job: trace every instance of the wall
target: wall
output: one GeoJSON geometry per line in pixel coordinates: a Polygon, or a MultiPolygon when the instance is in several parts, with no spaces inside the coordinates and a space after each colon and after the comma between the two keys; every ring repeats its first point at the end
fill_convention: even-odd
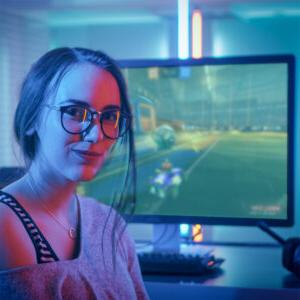
{"type": "Polygon", "coordinates": [[[169,55],[168,32],[168,25],[163,19],[161,22],[147,23],[130,23],[106,25],[81,26],[65,27],[58,27],[50,28],[50,38],[52,47],[67,46],[77,46],[103,50],[116,59],[123,59],[162,58],[167,58],[169,55]]]}
{"type": "Polygon", "coordinates": [[[12,127],[12,122],[15,109],[18,100],[21,84],[25,75],[33,61],[48,49],[48,43],[47,30],[43,24],[30,19],[24,18],[12,13],[5,12],[0,10],[0,92],[0,102],[3,109],[0,110],[0,132],[1,136],[0,153],[0,166],[11,166],[17,163],[15,155],[11,150],[11,146],[14,142],[12,127]]]}

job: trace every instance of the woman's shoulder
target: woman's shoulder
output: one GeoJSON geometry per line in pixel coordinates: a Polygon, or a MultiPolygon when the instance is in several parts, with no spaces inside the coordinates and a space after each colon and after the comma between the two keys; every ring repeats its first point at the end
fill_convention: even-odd
{"type": "Polygon", "coordinates": [[[126,224],[126,222],[124,218],[123,218],[121,214],[117,212],[117,210],[112,207],[111,206],[104,203],[91,197],[80,195],[79,194],[80,204],[83,214],[87,215],[89,220],[89,222],[93,223],[94,222],[98,224],[102,222],[105,223],[110,228],[112,227],[117,217],[118,221],[117,224],[119,228],[123,228],[123,226],[121,226],[126,224]]]}
{"type": "Polygon", "coordinates": [[[2,225],[4,221],[5,222],[11,221],[15,222],[18,218],[16,218],[16,214],[17,208],[19,211],[20,205],[20,204],[17,199],[18,198],[12,190],[5,188],[0,190],[0,221],[2,225]]]}
{"type": "Polygon", "coordinates": [[[25,265],[31,264],[35,262],[35,253],[33,247],[32,247],[30,238],[28,237],[22,224],[17,217],[11,206],[7,205],[7,201],[13,204],[15,199],[12,195],[0,189],[0,270],[3,270],[25,265]],[[20,254],[20,248],[22,248],[22,254],[20,254]]]}
{"type": "Polygon", "coordinates": [[[83,195],[78,195],[80,200],[80,204],[89,210],[90,210],[98,214],[101,213],[106,214],[109,212],[110,208],[111,207],[107,205],[94,198],[83,195]]]}
{"type": "Polygon", "coordinates": [[[114,217],[118,216],[122,219],[123,219],[119,213],[112,207],[94,198],[80,195],[79,197],[80,199],[80,205],[84,214],[89,215],[90,220],[95,219],[98,223],[100,220],[105,221],[106,221],[108,217],[111,220],[107,223],[109,223],[113,222],[114,217]]]}
{"type": "Polygon", "coordinates": [[[6,222],[10,219],[8,218],[14,215],[15,214],[10,212],[13,211],[8,207],[7,203],[9,203],[15,200],[15,199],[12,195],[8,193],[3,190],[0,190],[0,221],[2,225],[4,221],[5,222],[6,222]]]}

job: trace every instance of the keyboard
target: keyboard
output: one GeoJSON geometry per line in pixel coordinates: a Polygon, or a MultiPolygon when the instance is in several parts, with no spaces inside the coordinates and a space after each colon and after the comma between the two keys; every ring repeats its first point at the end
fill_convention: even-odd
{"type": "Polygon", "coordinates": [[[164,275],[205,275],[210,274],[220,269],[220,265],[224,262],[224,258],[215,258],[213,254],[201,255],[186,254],[176,253],[152,252],[144,252],[142,253],[138,253],[138,257],[141,269],[143,275],[149,274],[164,275]]]}

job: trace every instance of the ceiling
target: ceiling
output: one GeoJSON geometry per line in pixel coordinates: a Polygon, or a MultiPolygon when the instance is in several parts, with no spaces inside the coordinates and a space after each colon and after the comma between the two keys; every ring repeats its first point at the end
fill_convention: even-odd
{"type": "MultiPolygon", "coordinates": [[[[177,13],[177,0],[0,0],[0,11],[8,11],[17,14],[45,21],[53,26],[90,24],[101,23],[152,22],[156,22],[167,17],[176,17],[177,13]]],[[[261,1],[253,0],[190,0],[190,9],[197,8],[201,9],[203,14],[211,17],[232,16],[240,18],[254,18],[281,17],[300,17],[300,1],[278,0],[265,0],[261,1]]]]}

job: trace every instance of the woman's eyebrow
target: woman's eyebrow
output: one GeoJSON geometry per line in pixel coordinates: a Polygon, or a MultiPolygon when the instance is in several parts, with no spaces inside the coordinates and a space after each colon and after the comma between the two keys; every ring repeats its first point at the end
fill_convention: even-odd
{"type": "Polygon", "coordinates": [[[59,104],[69,103],[78,104],[84,106],[90,107],[89,103],[86,102],[81,100],[75,99],[68,99],[64,101],[59,104]]]}
{"type": "MultiPolygon", "coordinates": [[[[89,103],[86,102],[81,100],[75,99],[68,99],[59,104],[69,103],[76,104],[87,107],[92,108],[89,103]]],[[[101,110],[114,109],[120,109],[120,106],[118,105],[110,104],[105,106],[100,110],[103,111],[101,110]]]]}
{"type": "Polygon", "coordinates": [[[113,104],[105,106],[100,110],[114,109],[120,109],[120,106],[116,105],[111,105],[113,104]]]}

